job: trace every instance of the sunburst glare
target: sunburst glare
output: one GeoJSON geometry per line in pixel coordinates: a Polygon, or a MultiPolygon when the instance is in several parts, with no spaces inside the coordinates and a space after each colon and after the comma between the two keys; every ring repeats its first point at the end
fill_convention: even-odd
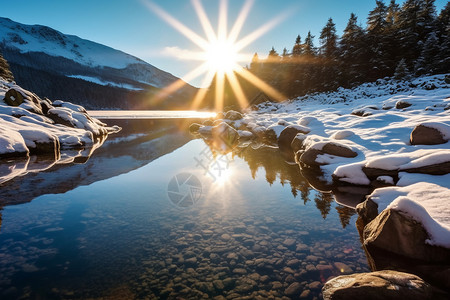
{"type": "MultiPolygon", "coordinates": [[[[227,18],[228,0],[220,0],[217,32],[216,33],[200,1],[201,0],[191,0],[192,4],[204,31],[205,38],[196,33],[166,12],[156,4],[150,1],[142,0],[145,5],[201,49],[200,51],[184,51],[188,54],[184,59],[201,61],[201,65],[177,81],[163,89],[157,96],[155,101],[159,101],[183,87],[189,81],[205,74],[205,78],[201,84],[205,86],[210,84],[212,79],[215,78],[215,109],[220,112],[223,108],[225,88],[225,82],[228,81],[240,106],[244,108],[249,104],[236,75],[239,74],[241,78],[246,80],[276,100],[280,101],[285,99],[284,95],[242,67],[239,63],[251,61],[252,54],[243,53],[242,50],[286,18],[286,14],[280,15],[242,38],[238,39],[246,19],[255,0],[247,0],[244,4],[230,31],[227,31],[227,18]]],[[[200,107],[207,94],[207,88],[201,87],[193,100],[191,109],[196,109],[200,107]]]]}

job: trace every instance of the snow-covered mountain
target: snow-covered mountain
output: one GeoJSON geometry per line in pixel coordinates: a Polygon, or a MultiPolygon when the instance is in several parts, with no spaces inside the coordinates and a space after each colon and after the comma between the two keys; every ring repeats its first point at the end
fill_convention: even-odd
{"type": "MultiPolygon", "coordinates": [[[[0,51],[8,61],[18,83],[26,88],[33,90],[41,96],[45,96],[53,98],[69,98],[73,101],[92,107],[104,106],[125,108],[139,106],[139,100],[144,92],[147,96],[177,80],[178,78],[149,64],[138,58],[113,48],[71,35],[67,35],[48,27],[39,25],[26,25],[15,22],[9,19],[0,17],[0,51]],[[96,90],[89,93],[89,89],[98,89],[98,85],[103,87],[102,97],[96,90]],[[65,86],[71,87],[71,91],[61,90],[65,86]],[[134,91],[130,99],[129,92],[134,91]],[[109,104],[105,98],[111,99],[109,104]],[[130,102],[125,105],[124,101],[130,102]]],[[[196,89],[188,85],[177,94],[177,98],[190,95],[196,89]]]]}

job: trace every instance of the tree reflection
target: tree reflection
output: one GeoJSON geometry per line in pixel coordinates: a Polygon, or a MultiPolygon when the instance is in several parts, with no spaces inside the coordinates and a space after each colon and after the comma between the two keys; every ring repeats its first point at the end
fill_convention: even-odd
{"type": "MultiPolygon", "coordinates": [[[[247,144],[228,148],[225,154],[223,145],[216,149],[217,142],[213,142],[213,138],[203,139],[207,145],[211,148],[211,152],[215,155],[223,155],[229,153],[240,158],[246,162],[250,170],[252,178],[256,179],[259,170],[264,170],[265,179],[271,186],[278,180],[283,185],[290,184],[292,194],[296,199],[299,194],[304,204],[312,200],[311,191],[314,190],[307,179],[303,175],[298,165],[287,163],[281,154],[278,148],[269,146],[264,146],[247,143],[247,144]]],[[[317,208],[321,213],[322,216],[325,220],[331,209],[331,205],[335,200],[333,194],[329,192],[316,191],[314,199],[317,208]]],[[[340,218],[341,223],[344,228],[349,224],[351,218],[355,213],[354,209],[339,205],[335,207],[340,218]]]]}
{"type": "Polygon", "coordinates": [[[341,205],[337,205],[339,206],[336,206],[336,211],[338,212],[340,219],[342,227],[344,228],[348,225],[349,225],[351,217],[356,214],[356,210],[352,208],[341,205]]]}

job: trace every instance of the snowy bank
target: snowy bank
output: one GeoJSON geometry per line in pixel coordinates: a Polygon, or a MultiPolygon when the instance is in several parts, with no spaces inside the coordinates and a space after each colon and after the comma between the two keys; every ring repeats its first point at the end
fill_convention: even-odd
{"type": "Polygon", "coordinates": [[[109,133],[120,131],[120,127],[110,127],[96,119],[89,116],[83,107],[59,100],[52,102],[47,99],[41,99],[35,94],[22,88],[14,83],[7,82],[0,78],[0,157],[28,156],[30,154],[50,154],[59,158],[61,149],[73,149],[92,148],[97,141],[109,133]]]}
{"type": "MultiPolygon", "coordinates": [[[[312,94],[280,103],[261,103],[239,118],[228,118],[229,112],[217,120],[211,120],[191,127],[191,131],[198,132],[204,137],[210,138],[213,126],[223,122],[236,130],[248,132],[242,147],[248,146],[248,138],[251,137],[253,149],[265,145],[273,147],[278,146],[287,163],[297,163],[312,186],[322,191],[334,191],[336,200],[357,209],[360,216],[357,225],[372,270],[393,269],[402,269],[418,275],[437,286],[450,288],[450,184],[450,92],[449,75],[422,76],[410,82],[386,79],[364,84],[352,89],[340,88],[334,92],[312,94]],[[413,259],[418,264],[410,264],[413,259]]],[[[237,148],[230,147],[232,152],[237,148]]]]}

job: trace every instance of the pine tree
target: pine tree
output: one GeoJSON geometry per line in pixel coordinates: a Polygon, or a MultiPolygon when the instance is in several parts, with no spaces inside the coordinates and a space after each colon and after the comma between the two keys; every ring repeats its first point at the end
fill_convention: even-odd
{"type": "Polygon", "coordinates": [[[299,34],[296,39],[295,44],[292,50],[292,56],[298,58],[303,53],[302,48],[303,48],[301,42],[301,38],[299,34]]]}
{"type": "Polygon", "coordinates": [[[402,59],[398,64],[395,70],[394,77],[394,78],[398,80],[407,79],[410,75],[405,59],[402,59]]]}
{"type": "Polygon", "coordinates": [[[374,35],[378,34],[382,34],[385,29],[387,25],[387,8],[383,1],[377,0],[376,3],[376,8],[373,10],[369,12],[369,14],[367,24],[368,25],[367,29],[369,33],[374,35]]]}
{"type": "Polygon", "coordinates": [[[409,69],[413,69],[415,62],[419,55],[421,49],[420,48],[418,27],[419,21],[419,13],[421,9],[423,0],[406,0],[402,7],[401,11],[400,11],[398,27],[399,27],[399,42],[401,53],[401,57],[405,59],[405,63],[406,63],[409,69]]]}
{"type": "Polygon", "coordinates": [[[0,54],[0,77],[8,81],[14,81],[14,77],[10,69],[10,67],[8,63],[1,53],[0,54]]]}
{"type": "Polygon", "coordinates": [[[397,64],[400,59],[401,55],[400,46],[398,41],[399,31],[399,27],[398,27],[400,12],[400,7],[395,0],[391,0],[391,1],[387,9],[386,22],[386,28],[384,34],[386,44],[385,51],[385,64],[388,69],[387,72],[387,76],[392,76],[395,70],[397,64]]]}
{"type": "Polygon", "coordinates": [[[329,18],[324,28],[322,29],[320,37],[321,46],[320,51],[320,58],[322,67],[319,72],[318,80],[320,85],[319,88],[323,90],[328,90],[332,89],[337,88],[338,84],[337,77],[337,62],[336,58],[337,52],[337,37],[335,25],[333,22],[332,18],[329,18]]]}
{"type": "Polygon", "coordinates": [[[397,26],[399,15],[400,10],[400,6],[397,4],[395,0],[391,0],[391,1],[387,9],[386,20],[387,27],[397,26]]]}
{"type": "Polygon", "coordinates": [[[316,56],[317,52],[316,48],[315,48],[313,40],[314,38],[314,37],[309,30],[306,38],[305,41],[303,48],[303,54],[308,57],[312,57],[316,56]]]}
{"type": "Polygon", "coordinates": [[[370,12],[367,20],[367,40],[369,48],[369,61],[368,80],[373,80],[389,75],[389,68],[386,64],[387,56],[388,41],[386,39],[385,33],[387,26],[387,6],[381,1],[377,0],[375,9],[370,12]]]}
{"type": "Polygon", "coordinates": [[[260,74],[261,64],[259,60],[258,54],[256,53],[254,53],[254,54],[251,61],[249,71],[253,73],[253,74],[258,76],[260,74]]]}
{"type": "Polygon", "coordinates": [[[450,2],[447,2],[446,6],[442,10],[439,15],[437,19],[437,29],[439,41],[439,53],[435,58],[436,66],[434,71],[438,73],[447,73],[450,69],[450,2]]]}
{"type": "Polygon", "coordinates": [[[339,73],[340,84],[344,86],[349,86],[353,83],[363,81],[366,67],[366,61],[367,51],[365,43],[365,34],[363,28],[357,24],[357,16],[353,13],[351,13],[350,17],[341,39],[339,51],[339,65],[340,75],[339,73]]]}
{"type": "Polygon", "coordinates": [[[439,40],[435,31],[428,33],[428,37],[423,44],[421,53],[418,59],[416,60],[414,70],[417,75],[428,74],[432,74],[437,67],[436,61],[436,57],[438,57],[440,50],[439,40]]]}
{"type": "Polygon", "coordinates": [[[323,29],[322,30],[320,36],[320,40],[322,45],[320,49],[322,55],[328,58],[332,58],[336,55],[337,45],[337,38],[335,25],[333,22],[332,18],[329,18],[327,23],[323,29]]]}

